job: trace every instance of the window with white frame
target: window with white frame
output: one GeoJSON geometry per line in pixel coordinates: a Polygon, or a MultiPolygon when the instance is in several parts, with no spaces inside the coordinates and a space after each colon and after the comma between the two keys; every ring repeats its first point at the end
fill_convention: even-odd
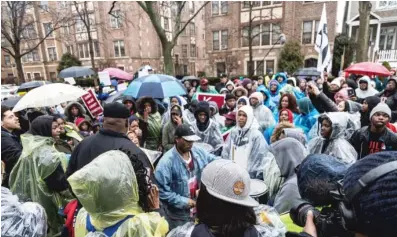
{"type": "Polygon", "coordinates": [[[196,57],[196,44],[190,44],[190,57],[196,57]]]}
{"type": "Polygon", "coordinates": [[[377,1],[377,8],[380,9],[389,8],[387,9],[393,8],[397,8],[397,1],[377,1]]]}
{"type": "Polygon", "coordinates": [[[94,50],[94,57],[100,57],[100,50],[99,43],[100,42],[97,41],[93,42],[94,50]]]}
{"type": "MultiPolygon", "coordinates": [[[[77,45],[77,49],[79,56],[79,58],[90,58],[90,47],[88,42],[86,43],[81,43],[77,45]]],[[[100,57],[99,45],[100,44],[96,41],[93,42],[94,50],[94,57],[100,57]]],[[[70,49],[73,50],[73,48],[70,49]]]]}
{"type": "MultiPolygon", "coordinates": [[[[252,27],[252,34],[251,32],[252,44],[254,46],[259,46],[259,45],[263,46],[275,44],[278,40],[281,33],[280,23],[265,23],[263,24],[252,27]]],[[[244,29],[243,27],[242,38],[242,46],[244,47],[248,47],[250,38],[248,32],[249,27],[245,27],[244,29]]]]}
{"type": "Polygon", "coordinates": [[[186,44],[182,44],[182,57],[188,57],[188,45],[186,44]]]}
{"type": "Polygon", "coordinates": [[[66,36],[71,34],[70,27],[69,25],[65,25],[62,27],[63,29],[64,36],[65,34],[66,36]]]}
{"type": "Polygon", "coordinates": [[[260,44],[260,25],[256,25],[258,26],[253,26],[251,29],[251,35],[249,35],[249,28],[248,26],[243,28],[243,47],[247,47],[249,46],[249,42],[251,39],[252,46],[259,46],[260,44]]]}
{"type": "Polygon", "coordinates": [[[125,52],[124,41],[122,40],[118,40],[113,42],[114,44],[114,53],[115,57],[121,57],[125,56],[125,52]]]}
{"type": "Polygon", "coordinates": [[[122,14],[120,10],[114,10],[113,9],[112,14],[110,17],[111,23],[110,21],[111,25],[111,28],[116,29],[118,29],[122,27],[122,14]]]}
{"type": "Polygon", "coordinates": [[[53,30],[52,23],[43,23],[44,33],[45,31],[45,36],[49,35],[47,36],[49,37],[53,37],[53,30]]]}
{"type": "Polygon", "coordinates": [[[27,72],[26,75],[27,79],[29,80],[33,79],[31,77],[31,73],[29,72],[27,72]]]}
{"type": "Polygon", "coordinates": [[[196,28],[195,23],[191,22],[190,24],[189,22],[190,30],[190,34],[191,36],[195,36],[195,30],[196,28]]]}
{"type": "Polygon", "coordinates": [[[55,61],[57,60],[57,56],[56,49],[55,47],[51,47],[47,48],[48,53],[48,57],[49,61],[55,61]]]}
{"type": "Polygon", "coordinates": [[[37,37],[37,36],[34,24],[32,23],[33,24],[26,25],[22,33],[22,38],[27,39],[33,39],[37,37]]]}
{"type": "MultiPolygon", "coordinates": [[[[282,4],[282,1],[252,1],[251,3],[253,8],[256,8],[269,6],[282,4]]],[[[243,4],[242,8],[245,9],[250,8],[250,1],[244,1],[243,4]]]]}
{"type": "Polygon", "coordinates": [[[317,20],[312,20],[308,21],[304,21],[303,23],[302,30],[302,44],[314,44],[316,39],[317,32],[319,21],[317,20]]]}
{"type": "Polygon", "coordinates": [[[22,62],[26,63],[27,62],[41,61],[40,60],[39,54],[37,49],[36,49],[32,51],[22,57],[22,62]]]}
{"type": "Polygon", "coordinates": [[[41,74],[39,73],[35,73],[33,74],[34,76],[35,81],[36,80],[40,80],[41,78],[41,74]]]}
{"type": "Polygon", "coordinates": [[[212,15],[218,15],[227,14],[228,12],[228,2],[226,1],[212,1],[212,15]]]}
{"type": "MultiPolygon", "coordinates": [[[[253,60],[252,63],[254,64],[252,64],[254,72],[254,75],[261,76],[265,75],[265,72],[269,70],[270,69],[274,71],[274,67],[275,61],[273,60],[253,60]]],[[[249,71],[250,65],[251,65],[249,61],[247,61],[246,64],[247,74],[249,71]]]]}
{"type": "Polygon", "coordinates": [[[11,65],[11,59],[10,55],[5,55],[4,58],[5,65],[11,65]]]}
{"type": "Polygon", "coordinates": [[[226,50],[228,47],[228,30],[223,30],[219,31],[213,31],[213,50],[226,50]]]}
{"type": "Polygon", "coordinates": [[[73,46],[71,45],[67,46],[66,47],[66,51],[71,54],[73,54],[73,46]]]}

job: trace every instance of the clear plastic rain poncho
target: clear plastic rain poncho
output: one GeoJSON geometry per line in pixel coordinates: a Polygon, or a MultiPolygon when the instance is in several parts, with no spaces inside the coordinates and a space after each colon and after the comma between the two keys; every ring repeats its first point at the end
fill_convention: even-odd
{"type": "Polygon", "coordinates": [[[60,231],[64,222],[63,218],[58,213],[59,208],[63,207],[68,201],[69,196],[66,197],[57,192],[50,191],[47,186],[44,180],[53,173],[60,164],[62,163],[64,170],[67,159],[64,153],[59,152],[53,147],[54,141],[52,137],[34,136],[30,134],[25,134],[21,136],[21,140],[23,148],[22,154],[10,175],[10,190],[15,194],[23,201],[30,201],[37,202],[43,206],[46,211],[48,219],[48,227],[54,234],[60,231]]]}
{"type": "Polygon", "coordinates": [[[13,195],[6,187],[1,187],[1,236],[7,237],[8,236],[18,236],[39,237],[43,237],[47,236],[47,217],[44,208],[37,203],[29,202],[21,203],[16,195],[13,195]]]}
{"type": "Polygon", "coordinates": [[[119,222],[126,219],[110,237],[145,236],[164,236],[168,231],[168,223],[157,213],[144,213],[138,203],[139,199],[139,193],[137,179],[135,175],[134,169],[127,155],[121,151],[113,150],[102,154],[95,159],[90,163],[72,175],[68,179],[74,193],[77,197],[83,207],[78,214],[75,225],[75,237],[85,236],[91,232],[87,230],[87,218],[96,230],[88,236],[104,236],[102,232],[109,228],[114,226],[119,222]]]}
{"type": "Polygon", "coordinates": [[[269,154],[268,145],[261,132],[257,128],[252,126],[254,121],[253,109],[250,105],[246,105],[241,107],[238,111],[244,112],[247,116],[247,121],[244,127],[240,128],[238,124],[231,131],[226,141],[226,143],[222,153],[222,158],[234,160],[238,164],[239,164],[248,171],[252,179],[263,179],[263,169],[265,164],[269,158],[269,154]]]}
{"type": "Polygon", "coordinates": [[[325,139],[321,136],[316,137],[311,140],[308,144],[308,150],[310,154],[321,154],[321,153],[333,156],[338,158],[342,161],[349,164],[355,162],[357,158],[357,153],[351,144],[347,141],[346,134],[349,119],[349,115],[344,112],[333,112],[329,113],[326,113],[318,118],[318,124],[321,124],[324,116],[329,118],[332,123],[332,132],[329,138],[325,139]],[[323,151],[323,147],[326,145],[327,146],[323,151]]]}
{"type": "MultiPolygon", "coordinates": [[[[254,208],[255,213],[257,218],[257,222],[255,226],[254,226],[258,233],[258,237],[284,237],[286,233],[286,228],[281,220],[279,215],[276,210],[272,207],[265,205],[260,205],[254,208]]],[[[169,232],[168,237],[190,237],[195,225],[193,222],[189,222],[184,225],[176,228],[169,232]]]]}
{"type": "Polygon", "coordinates": [[[221,133],[217,124],[213,119],[209,119],[209,123],[208,127],[204,131],[200,131],[197,126],[197,122],[192,125],[195,130],[196,135],[200,137],[201,138],[200,142],[205,143],[210,145],[215,149],[213,150],[218,150],[223,144],[223,138],[221,133]]]}

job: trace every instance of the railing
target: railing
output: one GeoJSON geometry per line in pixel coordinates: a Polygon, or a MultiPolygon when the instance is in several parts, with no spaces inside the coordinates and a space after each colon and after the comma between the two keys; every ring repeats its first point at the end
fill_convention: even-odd
{"type": "Polygon", "coordinates": [[[393,49],[391,50],[380,50],[378,56],[378,61],[382,62],[385,61],[389,61],[387,62],[393,61],[397,61],[397,49],[393,49]]]}

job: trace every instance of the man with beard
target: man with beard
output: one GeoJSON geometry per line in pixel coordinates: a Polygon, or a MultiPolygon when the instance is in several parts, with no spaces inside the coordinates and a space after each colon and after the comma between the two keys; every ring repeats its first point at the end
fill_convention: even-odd
{"type": "Polygon", "coordinates": [[[354,132],[350,139],[350,142],[355,149],[358,154],[357,159],[361,159],[369,154],[375,153],[383,151],[397,150],[397,135],[390,130],[386,127],[387,123],[390,121],[391,115],[391,111],[387,104],[383,103],[379,103],[376,107],[373,108],[370,114],[370,126],[366,126],[354,132]]]}
{"type": "Polygon", "coordinates": [[[8,187],[9,175],[14,166],[17,162],[22,152],[22,146],[19,138],[13,132],[21,129],[18,117],[6,106],[2,106],[1,109],[1,159],[5,164],[5,178],[1,186],[8,187]]]}
{"type": "Polygon", "coordinates": [[[175,133],[175,145],[172,149],[165,153],[158,164],[155,172],[155,176],[158,186],[160,195],[160,199],[165,210],[165,217],[169,225],[170,230],[187,222],[191,221],[195,213],[196,200],[202,171],[205,166],[217,158],[217,157],[196,146],[193,146],[193,143],[201,139],[195,134],[194,130],[190,125],[182,124],[177,127],[175,133]]]}

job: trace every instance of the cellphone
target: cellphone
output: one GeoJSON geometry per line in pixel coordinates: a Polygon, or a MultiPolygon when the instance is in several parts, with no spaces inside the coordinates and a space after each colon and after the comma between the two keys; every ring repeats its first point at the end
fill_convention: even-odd
{"type": "Polygon", "coordinates": [[[356,95],[355,90],[351,88],[348,88],[347,91],[349,97],[355,97],[356,95]]]}

